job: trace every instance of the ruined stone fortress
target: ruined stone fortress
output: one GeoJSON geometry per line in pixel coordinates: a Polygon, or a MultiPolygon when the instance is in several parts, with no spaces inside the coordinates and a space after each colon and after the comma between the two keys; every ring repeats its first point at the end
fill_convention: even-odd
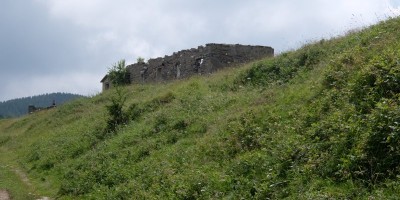
{"type": "MultiPolygon", "coordinates": [[[[204,46],[176,52],[172,55],[153,59],[149,59],[147,63],[141,62],[129,65],[126,67],[128,71],[128,78],[132,84],[142,83],[163,82],[185,78],[195,75],[201,75],[210,74],[220,69],[256,60],[267,57],[272,57],[274,54],[274,49],[266,46],[257,46],[234,44],[219,44],[211,43],[204,46]]],[[[100,81],[103,85],[103,91],[109,89],[111,86],[111,82],[107,75],[100,81]]]]}

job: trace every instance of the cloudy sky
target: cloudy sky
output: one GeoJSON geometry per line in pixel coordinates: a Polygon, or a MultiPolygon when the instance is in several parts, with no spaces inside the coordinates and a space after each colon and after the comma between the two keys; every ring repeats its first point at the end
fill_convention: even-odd
{"type": "Polygon", "coordinates": [[[370,25],[391,16],[398,16],[400,8],[400,0],[230,0],[29,0],[1,0],[0,13],[0,101],[39,94],[55,92],[67,92],[90,95],[100,92],[101,88],[100,81],[110,67],[120,59],[126,59],[128,63],[133,63],[139,56],[148,59],[172,54],[173,52],[194,47],[208,43],[234,43],[272,46],[278,52],[296,48],[309,41],[341,35],[349,30],[370,25]]]}

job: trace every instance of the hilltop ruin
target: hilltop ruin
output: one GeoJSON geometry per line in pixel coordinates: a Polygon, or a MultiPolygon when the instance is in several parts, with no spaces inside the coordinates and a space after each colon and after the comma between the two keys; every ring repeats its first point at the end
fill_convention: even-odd
{"type": "MultiPolygon", "coordinates": [[[[266,46],[257,46],[234,44],[219,44],[212,43],[187,50],[183,50],[173,53],[173,55],[153,59],[149,59],[147,63],[143,62],[140,62],[133,64],[127,66],[129,82],[132,84],[156,82],[163,82],[178,79],[186,78],[195,75],[201,75],[210,74],[220,69],[267,57],[272,57],[274,54],[274,49],[266,46]]],[[[103,91],[109,89],[111,86],[111,82],[107,75],[101,80],[103,91]]]]}

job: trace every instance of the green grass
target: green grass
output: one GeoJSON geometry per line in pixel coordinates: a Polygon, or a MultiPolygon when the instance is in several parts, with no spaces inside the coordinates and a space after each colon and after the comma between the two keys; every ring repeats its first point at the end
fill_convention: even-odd
{"type": "MultiPolygon", "coordinates": [[[[17,174],[13,171],[14,169],[12,165],[9,165],[9,162],[4,162],[6,161],[2,159],[1,161],[0,168],[0,188],[3,189],[7,189],[10,193],[11,197],[14,199],[34,199],[34,195],[30,195],[31,191],[32,192],[31,188],[23,182],[17,174]]],[[[3,152],[0,156],[3,158],[7,156],[3,152]]]]}
{"type": "Polygon", "coordinates": [[[345,36],[308,44],[298,50],[284,53],[276,57],[248,64],[239,68],[227,69],[207,77],[196,77],[164,84],[133,85],[123,88],[127,100],[123,108],[124,112],[129,118],[128,123],[118,126],[116,131],[106,131],[109,118],[106,107],[117,91],[111,90],[90,98],[78,100],[56,108],[20,118],[0,121],[0,160],[7,165],[12,165],[28,174],[32,186],[27,186],[8,168],[0,168],[6,183],[0,182],[0,187],[7,188],[14,194],[19,190],[22,196],[32,191],[41,195],[65,199],[281,199],[396,199],[399,192],[400,162],[400,89],[400,42],[400,19],[394,18],[345,36]],[[18,184],[14,186],[9,185],[14,178],[18,184]]]}
{"type": "Polygon", "coordinates": [[[1,133],[0,136],[0,189],[5,189],[9,192],[12,199],[35,199],[36,193],[33,187],[26,182],[24,182],[20,176],[22,171],[18,165],[15,160],[16,159],[10,150],[5,144],[11,145],[14,139],[19,133],[16,132],[8,134],[9,133],[3,131],[8,129],[16,120],[9,119],[11,120],[0,120],[1,133]]]}

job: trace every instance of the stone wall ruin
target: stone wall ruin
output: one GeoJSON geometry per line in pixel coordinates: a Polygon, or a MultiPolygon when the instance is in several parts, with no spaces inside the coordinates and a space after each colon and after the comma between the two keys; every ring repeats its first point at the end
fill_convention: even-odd
{"type": "MultiPolygon", "coordinates": [[[[234,44],[235,45],[225,44],[219,44],[211,43],[204,46],[176,52],[172,55],[153,59],[149,59],[147,63],[141,62],[129,65],[127,67],[129,74],[130,83],[135,84],[140,83],[163,82],[169,81],[177,79],[187,78],[194,75],[201,75],[210,74],[223,68],[240,64],[268,57],[272,57],[274,54],[274,49],[266,46],[257,46],[234,44]]],[[[103,90],[107,90],[112,84],[106,75],[101,81],[103,85],[103,90]]]]}

